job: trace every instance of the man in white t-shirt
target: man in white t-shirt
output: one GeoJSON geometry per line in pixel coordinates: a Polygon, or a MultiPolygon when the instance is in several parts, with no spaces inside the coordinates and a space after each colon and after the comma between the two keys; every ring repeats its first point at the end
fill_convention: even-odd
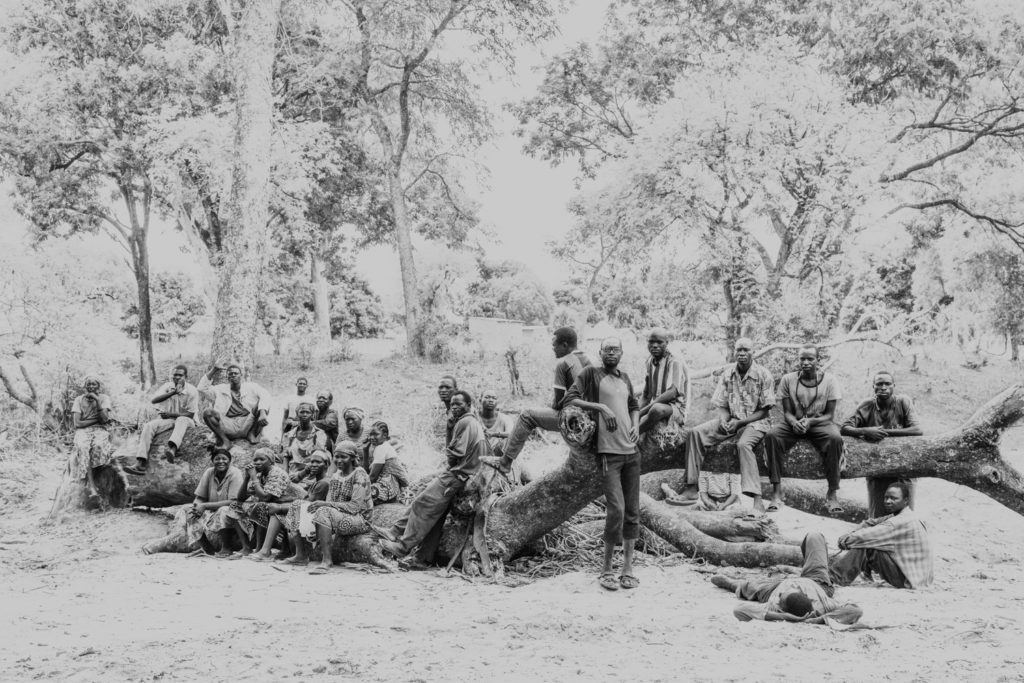
{"type": "Polygon", "coordinates": [[[810,344],[799,350],[799,371],[784,375],[776,392],[782,404],[784,419],[771,427],[764,440],[766,460],[773,491],[768,511],[777,510],[782,503],[781,481],[785,455],[795,443],[801,440],[810,441],[822,457],[828,486],[826,502],[830,513],[840,513],[843,509],[838,500],[844,442],[834,418],[836,407],[841,396],[838,384],[831,374],[818,370],[819,358],[817,348],[810,344]]]}
{"type": "Polygon", "coordinates": [[[233,364],[227,367],[228,383],[213,385],[211,378],[220,368],[214,366],[204,375],[197,388],[200,393],[213,394],[214,406],[202,412],[203,420],[217,438],[217,446],[230,447],[230,440],[245,438],[251,443],[258,443],[263,429],[268,423],[270,396],[260,385],[253,382],[242,382],[243,375],[241,367],[233,364]]]}

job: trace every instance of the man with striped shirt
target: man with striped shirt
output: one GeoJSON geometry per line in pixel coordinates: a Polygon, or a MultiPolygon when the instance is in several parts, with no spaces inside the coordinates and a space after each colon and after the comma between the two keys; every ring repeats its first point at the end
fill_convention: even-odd
{"type": "Polygon", "coordinates": [[[646,377],[641,403],[639,432],[643,433],[650,430],[662,422],[667,422],[682,425],[685,421],[690,399],[690,385],[688,369],[683,361],[675,357],[668,350],[668,331],[655,327],[648,336],[648,349],[650,356],[646,363],[646,377]]]}
{"type": "Polygon", "coordinates": [[[553,387],[553,399],[550,407],[529,408],[521,412],[506,442],[499,466],[503,472],[509,472],[512,464],[524,446],[532,431],[536,428],[552,431],[559,431],[559,417],[565,395],[568,389],[573,386],[575,379],[583,369],[591,365],[590,361],[584,353],[577,349],[577,334],[572,327],[561,327],[554,332],[552,346],[555,357],[559,360],[555,368],[553,387]]]}

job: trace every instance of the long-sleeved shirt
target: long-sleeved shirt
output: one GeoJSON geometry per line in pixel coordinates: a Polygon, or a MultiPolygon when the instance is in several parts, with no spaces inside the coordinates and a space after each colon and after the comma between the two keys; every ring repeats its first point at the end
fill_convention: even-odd
{"type": "Polygon", "coordinates": [[[845,536],[847,547],[851,549],[858,548],[873,549],[890,553],[904,575],[910,588],[923,588],[933,584],[933,556],[927,529],[911,508],[907,507],[897,514],[867,520],[854,530],[845,536]]]}
{"type": "Polygon", "coordinates": [[[885,410],[880,409],[875,399],[868,400],[860,404],[854,413],[844,421],[843,426],[855,428],[878,427],[885,429],[902,429],[920,426],[919,425],[913,403],[910,398],[904,395],[894,395],[890,400],[885,410]]]}
{"type": "Polygon", "coordinates": [[[481,465],[481,457],[488,454],[488,445],[482,424],[476,415],[468,413],[458,420],[453,427],[451,438],[445,450],[448,463],[449,471],[463,478],[469,478],[477,473],[481,465]]]}

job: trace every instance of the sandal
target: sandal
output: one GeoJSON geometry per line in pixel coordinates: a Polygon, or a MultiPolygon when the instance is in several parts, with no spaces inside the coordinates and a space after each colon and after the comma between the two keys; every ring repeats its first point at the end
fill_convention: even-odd
{"type": "Polygon", "coordinates": [[[630,574],[624,574],[619,577],[618,581],[621,587],[625,589],[632,589],[637,588],[640,584],[639,580],[634,576],[630,574]]]}
{"type": "Polygon", "coordinates": [[[766,512],[770,513],[772,512],[776,512],[782,507],[783,503],[779,502],[771,501],[766,505],[766,512]]]}
{"type": "Polygon", "coordinates": [[[827,508],[827,512],[834,515],[837,514],[842,514],[845,510],[843,506],[837,503],[830,503],[827,508]]]}
{"type": "Polygon", "coordinates": [[[330,573],[328,567],[318,566],[308,571],[309,575],[322,575],[330,573]]]}
{"type": "Polygon", "coordinates": [[[279,561],[279,564],[283,565],[304,566],[308,565],[309,561],[308,558],[303,560],[298,560],[293,556],[279,561]]]}
{"type": "Polygon", "coordinates": [[[600,574],[598,581],[601,587],[610,591],[615,591],[619,589],[619,584],[613,572],[604,572],[600,574]]]}

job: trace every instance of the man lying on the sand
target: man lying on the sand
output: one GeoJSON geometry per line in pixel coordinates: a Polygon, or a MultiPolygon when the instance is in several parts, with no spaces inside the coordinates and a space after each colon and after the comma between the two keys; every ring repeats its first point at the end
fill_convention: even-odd
{"type": "Polygon", "coordinates": [[[768,621],[785,621],[824,624],[826,618],[842,624],[855,624],[862,615],[862,611],[857,605],[850,603],[842,604],[834,598],[835,589],[831,578],[825,538],[821,533],[808,533],[802,542],[803,566],[799,577],[741,581],[722,575],[714,575],[711,580],[714,585],[734,592],[737,597],[745,601],[736,606],[733,613],[736,618],[742,621],[757,619],[768,621]]]}
{"type": "Polygon", "coordinates": [[[214,397],[214,406],[204,411],[202,415],[204,421],[217,438],[217,445],[229,448],[231,439],[247,438],[253,444],[257,443],[264,427],[268,424],[269,402],[269,394],[259,385],[253,382],[243,382],[243,373],[240,366],[233,364],[227,367],[228,384],[213,385],[211,378],[219,368],[215,364],[202,378],[197,388],[200,393],[212,393],[214,397]]]}
{"type": "Polygon", "coordinates": [[[885,492],[884,505],[889,514],[885,517],[868,519],[851,532],[837,539],[839,547],[845,551],[833,558],[831,568],[833,581],[839,585],[849,585],[862,573],[870,579],[872,571],[877,572],[881,578],[896,588],[918,589],[931,585],[933,581],[933,557],[928,533],[924,524],[908,506],[909,488],[907,482],[899,481],[892,484],[885,492]]]}
{"type": "MultiPolygon", "coordinates": [[[[908,396],[895,394],[895,384],[893,374],[887,371],[881,371],[875,374],[873,382],[874,399],[861,403],[853,414],[842,424],[841,435],[852,436],[871,442],[879,442],[889,437],[920,436],[923,432],[918,424],[913,403],[908,396]]],[[[866,477],[869,514],[872,518],[884,516],[884,493],[899,477],[890,477],[866,477]]],[[[913,507],[914,483],[911,479],[909,486],[910,496],[908,500],[909,506],[913,507]]]]}

